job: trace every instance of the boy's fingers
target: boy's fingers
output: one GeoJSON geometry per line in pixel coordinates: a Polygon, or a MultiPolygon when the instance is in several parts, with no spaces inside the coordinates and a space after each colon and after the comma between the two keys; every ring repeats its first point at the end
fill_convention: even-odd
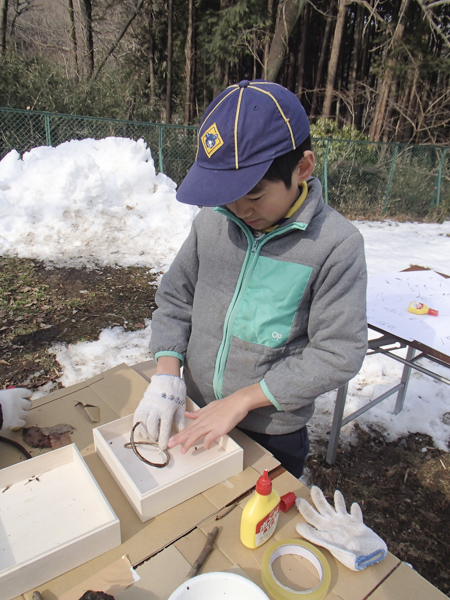
{"type": "Polygon", "coordinates": [[[199,415],[198,412],[190,412],[186,411],[185,414],[186,417],[192,420],[193,420],[197,419],[199,415]]]}
{"type": "MultiPolygon", "coordinates": [[[[208,433],[208,429],[204,426],[194,421],[193,423],[177,434],[170,438],[168,445],[169,448],[182,444],[183,446],[181,451],[184,455],[191,447],[208,433]]],[[[204,445],[205,449],[210,449],[205,443],[204,445]]]]}
{"type": "Polygon", "coordinates": [[[168,446],[170,448],[174,447],[178,445],[184,444],[188,441],[191,436],[189,430],[188,432],[189,427],[188,425],[188,427],[184,429],[180,432],[176,434],[169,439],[168,446]]]}

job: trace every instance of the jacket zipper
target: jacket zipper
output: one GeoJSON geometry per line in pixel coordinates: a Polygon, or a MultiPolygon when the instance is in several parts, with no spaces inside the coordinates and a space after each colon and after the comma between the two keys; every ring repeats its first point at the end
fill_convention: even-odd
{"type": "Polygon", "coordinates": [[[237,284],[236,289],[227,312],[224,323],[224,331],[222,341],[217,354],[213,379],[213,389],[216,399],[223,399],[223,380],[231,341],[234,322],[241,298],[246,289],[255,265],[258,259],[262,246],[268,241],[289,230],[294,229],[305,230],[308,225],[304,223],[294,222],[273,231],[258,239],[254,238],[249,228],[242,223],[235,215],[224,209],[217,207],[215,211],[223,214],[236,223],[244,232],[248,241],[248,249],[237,284]]]}

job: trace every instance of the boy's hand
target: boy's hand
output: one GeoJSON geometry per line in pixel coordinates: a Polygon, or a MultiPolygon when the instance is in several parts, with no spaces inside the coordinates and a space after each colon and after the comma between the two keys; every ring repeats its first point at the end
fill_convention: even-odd
{"type": "Polygon", "coordinates": [[[13,429],[23,427],[26,423],[26,417],[33,403],[28,399],[33,395],[31,391],[24,388],[10,388],[12,389],[0,390],[0,429],[13,429]]]}
{"type": "Polygon", "coordinates": [[[186,417],[192,420],[191,424],[170,439],[168,444],[169,448],[182,444],[181,453],[185,453],[200,439],[204,437],[204,449],[210,449],[212,443],[222,436],[228,433],[239,423],[243,420],[250,410],[262,406],[267,406],[271,404],[258,383],[238,391],[225,398],[213,402],[195,412],[186,412],[186,417]]]}
{"type": "Polygon", "coordinates": [[[186,387],[184,382],[180,377],[164,374],[154,374],[150,383],[134,414],[133,423],[142,422],[137,431],[145,438],[149,438],[157,443],[161,449],[166,450],[173,423],[178,432],[184,427],[184,419],[186,395],[186,387]]]}

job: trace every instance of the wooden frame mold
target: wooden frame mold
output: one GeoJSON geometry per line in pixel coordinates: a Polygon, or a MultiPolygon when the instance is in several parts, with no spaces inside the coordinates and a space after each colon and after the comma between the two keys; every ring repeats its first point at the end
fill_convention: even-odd
{"type": "MultiPolygon", "coordinates": [[[[206,450],[202,443],[198,443],[185,454],[181,454],[180,446],[170,449],[170,462],[165,468],[157,468],[147,465],[137,457],[131,449],[123,446],[130,441],[130,434],[133,424],[133,414],[98,427],[93,430],[95,449],[142,521],[144,522],[221,482],[243,470],[243,449],[227,434],[213,443],[210,450],[206,450]]],[[[138,446],[139,452],[150,461],[163,462],[164,456],[158,458],[158,449],[146,446],[138,446]]]]}
{"type": "Polygon", "coordinates": [[[0,470],[0,596],[2,600],[10,600],[120,545],[120,523],[75,445],[71,444],[0,470]]]}

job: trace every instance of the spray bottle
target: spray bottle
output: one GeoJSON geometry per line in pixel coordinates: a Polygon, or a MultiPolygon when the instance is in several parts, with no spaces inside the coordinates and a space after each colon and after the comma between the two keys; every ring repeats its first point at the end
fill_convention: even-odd
{"type": "Polygon", "coordinates": [[[280,505],[280,497],[278,493],[272,489],[272,482],[269,477],[267,468],[263,474],[257,481],[255,491],[244,507],[241,519],[240,536],[241,541],[246,547],[254,549],[260,546],[268,540],[275,531],[278,520],[280,505]]]}

